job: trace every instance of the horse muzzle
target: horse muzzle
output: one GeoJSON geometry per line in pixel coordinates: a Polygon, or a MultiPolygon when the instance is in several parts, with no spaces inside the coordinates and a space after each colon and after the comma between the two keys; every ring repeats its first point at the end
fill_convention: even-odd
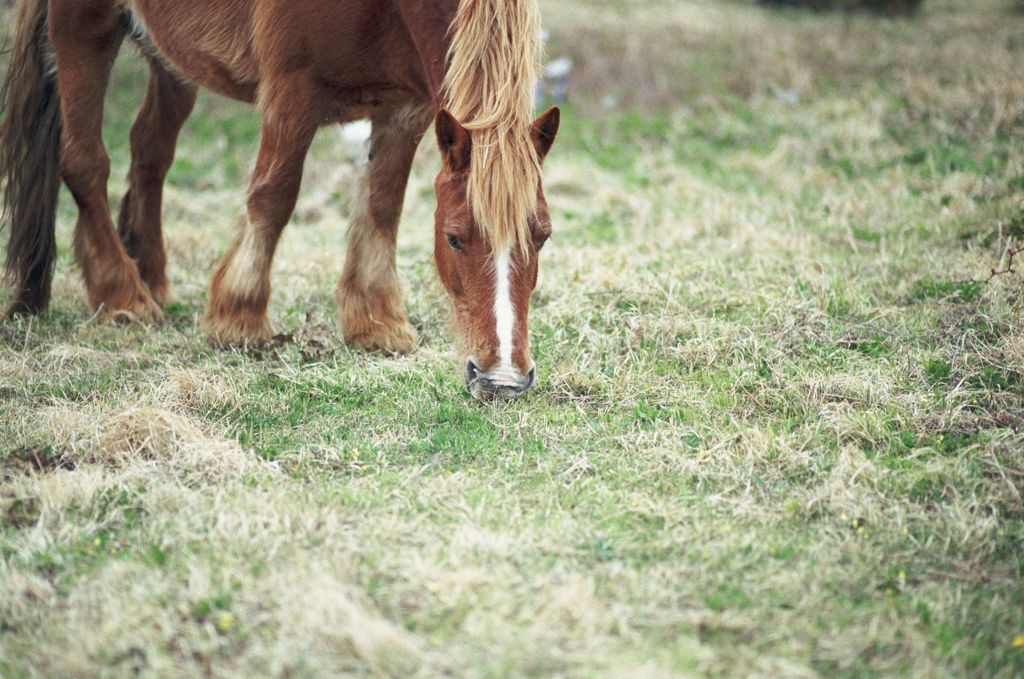
{"type": "Polygon", "coordinates": [[[465,378],[467,388],[473,397],[481,401],[508,400],[524,395],[533,385],[536,377],[536,366],[532,367],[525,376],[514,368],[502,367],[489,372],[481,370],[472,359],[468,359],[465,366],[465,378]]]}

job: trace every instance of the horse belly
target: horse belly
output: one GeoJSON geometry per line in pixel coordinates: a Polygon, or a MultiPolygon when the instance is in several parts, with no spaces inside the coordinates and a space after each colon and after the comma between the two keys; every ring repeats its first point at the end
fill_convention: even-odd
{"type": "Polygon", "coordinates": [[[131,14],[135,36],[148,49],[161,59],[183,79],[232,98],[250,102],[254,101],[260,76],[259,65],[254,55],[252,42],[253,0],[124,0],[125,9],[131,14]]]}

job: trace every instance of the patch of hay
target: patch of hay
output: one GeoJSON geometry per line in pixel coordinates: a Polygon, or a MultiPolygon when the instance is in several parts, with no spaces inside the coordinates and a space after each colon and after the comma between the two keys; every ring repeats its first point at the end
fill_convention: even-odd
{"type": "Polygon", "coordinates": [[[233,403],[235,394],[231,384],[222,376],[194,368],[181,368],[171,372],[159,386],[157,392],[163,404],[177,410],[223,408],[233,403]]]}
{"type": "Polygon", "coordinates": [[[73,408],[66,406],[47,408],[36,415],[40,434],[61,460],[79,470],[87,465],[100,465],[106,469],[133,474],[164,470],[193,482],[217,482],[227,477],[235,477],[270,468],[251,453],[244,451],[236,441],[224,438],[198,426],[189,418],[166,409],[148,405],[134,405],[111,412],[88,406],[73,408]]]}
{"type": "Polygon", "coordinates": [[[214,481],[223,476],[238,476],[255,470],[258,465],[253,456],[243,451],[237,442],[209,436],[185,417],[163,409],[147,406],[135,406],[112,414],[99,424],[96,434],[96,446],[88,461],[116,468],[131,467],[146,463],[154,463],[198,480],[214,481]]]}

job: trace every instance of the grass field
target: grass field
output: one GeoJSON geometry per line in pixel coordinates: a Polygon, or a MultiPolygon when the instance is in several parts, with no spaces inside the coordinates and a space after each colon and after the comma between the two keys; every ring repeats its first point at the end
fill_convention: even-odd
{"type": "MultiPolygon", "coordinates": [[[[256,354],[212,350],[197,329],[211,269],[231,238],[257,142],[259,118],[242,106],[205,94],[185,131],[166,194],[166,227],[176,301],[161,328],[113,327],[91,319],[70,255],[71,200],[62,196],[55,303],[48,317],[0,323],[0,676],[556,676],[1019,677],[1024,675],[1024,274],[1001,273],[1024,236],[1024,17],[995,0],[930,0],[914,21],[771,12],[729,1],[545,0],[550,55],[576,61],[562,132],[545,172],[556,232],[544,254],[530,321],[540,384],[521,402],[482,406],[465,394],[451,347],[447,298],[434,276],[431,251],[435,150],[424,143],[408,196],[398,256],[410,314],[423,339],[414,356],[392,359],[349,351],[338,338],[332,294],[344,257],[344,227],[358,166],[339,133],[324,129],[309,160],[302,199],[275,261],[271,320],[295,341],[256,354]]],[[[124,191],[128,129],[145,85],[139,58],[125,49],[111,93],[106,123],[117,199],[124,191]]]]}

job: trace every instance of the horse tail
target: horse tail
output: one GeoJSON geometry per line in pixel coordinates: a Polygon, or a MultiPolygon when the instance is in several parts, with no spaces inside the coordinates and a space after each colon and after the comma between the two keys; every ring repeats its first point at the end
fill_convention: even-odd
{"type": "Polygon", "coordinates": [[[6,315],[44,312],[48,305],[56,255],[55,220],[61,176],[60,169],[61,109],[56,80],[55,60],[48,36],[48,0],[22,0],[17,8],[16,31],[8,72],[0,93],[0,181],[3,185],[3,200],[0,206],[0,222],[9,221],[9,232],[5,268],[6,274],[16,287],[15,300],[6,315]]]}

